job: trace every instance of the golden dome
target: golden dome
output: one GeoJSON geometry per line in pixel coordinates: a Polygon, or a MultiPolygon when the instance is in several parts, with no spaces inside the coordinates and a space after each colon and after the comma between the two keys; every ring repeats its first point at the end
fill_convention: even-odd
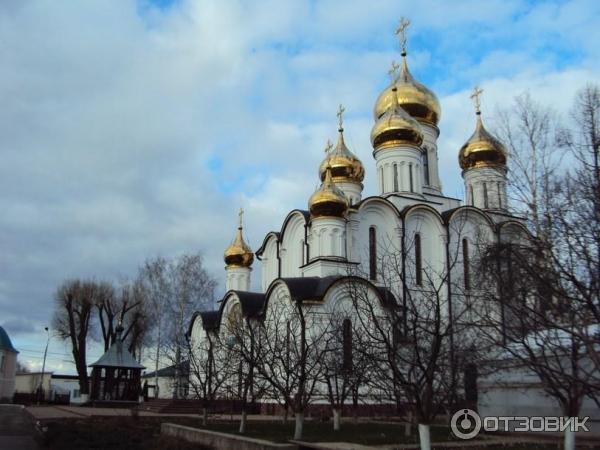
{"type": "Polygon", "coordinates": [[[319,167],[319,176],[322,182],[326,178],[327,166],[331,169],[332,180],[335,182],[343,182],[362,183],[365,173],[362,163],[347,147],[344,140],[343,132],[343,128],[340,126],[338,140],[336,146],[332,149],[328,142],[327,155],[319,167]]]}
{"type": "Polygon", "coordinates": [[[371,142],[375,150],[403,145],[420,146],[423,141],[423,132],[419,123],[401,107],[395,99],[396,87],[392,88],[391,102],[390,106],[376,122],[373,127],[371,133],[371,142]]]}
{"type": "Polygon", "coordinates": [[[252,265],[254,257],[252,250],[246,243],[243,237],[242,230],[242,221],[243,209],[240,212],[240,222],[235,239],[231,245],[224,251],[224,260],[228,268],[229,267],[249,267],[252,265]]]}
{"type": "Polygon", "coordinates": [[[507,153],[502,143],[498,140],[486,130],[483,124],[480,111],[478,109],[477,114],[477,122],[475,131],[466,143],[461,148],[459,152],[459,162],[461,169],[465,170],[470,168],[489,167],[506,167],[507,153]]]}
{"type": "Polygon", "coordinates": [[[348,201],[344,194],[335,184],[332,179],[331,167],[326,166],[325,178],[320,187],[310,198],[308,204],[312,218],[332,216],[335,217],[343,217],[348,209],[348,201]]]}
{"type": "Polygon", "coordinates": [[[374,111],[374,117],[376,120],[382,117],[384,113],[392,107],[393,103],[393,87],[397,87],[396,97],[398,104],[414,118],[424,123],[436,126],[439,122],[441,115],[441,110],[439,102],[435,94],[422,84],[415,80],[409,70],[406,60],[406,53],[402,52],[403,57],[400,74],[397,80],[385,89],[379,96],[375,104],[374,111]]]}

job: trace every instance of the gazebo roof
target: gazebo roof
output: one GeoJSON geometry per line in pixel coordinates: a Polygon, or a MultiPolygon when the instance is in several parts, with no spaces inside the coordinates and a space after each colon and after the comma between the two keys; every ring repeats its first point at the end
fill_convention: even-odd
{"type": "Polygon", "coordinates": [[[145,367],[136,361],[136,360],[126,348],[124,348],[121,339],[117,338],[106,353],[97,361],[88,367],[111,367],[118,368],[141,369],[145,369],[145,367]]]}

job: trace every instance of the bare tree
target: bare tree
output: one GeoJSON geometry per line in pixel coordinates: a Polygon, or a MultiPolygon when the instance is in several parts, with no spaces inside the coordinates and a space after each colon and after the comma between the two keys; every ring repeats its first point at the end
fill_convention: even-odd
{"type": "Polygon", "coordinates": [[[470,306],[474,292],[466,292],[465,283],[452,281],[452,276],[457,274],[462,239],[457,238],[464,234],[468,216],[466,212],[449,225],[449,239],[444,260],[427,260],[422,253],[420,223],[414,224],[415,229],[402,236],[399,243],[391,239],[378,245],[376,275],[378,293],[374,292],[373,287],[364,281],[366,274],[359,273],[354,282],[348,284],[347,297],[352,299],[362,335],[368,340],[368,355],[373,366],[369,383],[374,392],[382,392],[387,402],[411,405],[411,414],[418,424],[420,445],[423,450],[431,448],[430,425],[440,413],[445,412],[460,401],[461,387],[465,365],[479,362],[479,352],[486,351],[474,345],[476,337],[468,332],[470,306]]]}
{"type": "Polygon", "coordinates": [[[55,295],[55,309],[53,319],[53,327],[61,338],[70,340],[73,356],[79,380],[80,392],[84,395],[89,395],[89,387],[86,356],[87,346],[87,340],[93,324],[93,312],[95,304],[102,301],[112,294],[108,284],[87,280],[75,280],[64,281],[58,288],[55,295]]]}
{"type": "Polygon", "coordinates": [[[157,372],[161,361],[166,360],[175,366],[175,384],[173,394],[174,399],[181,396],[180,375],[180,367],[183,360],[188,357],[186,337],[188,320],[195,311],[206,309],[212,303],[216,282],[206,271],[203,265],[201,253],[190,255],[186,254],[174,259],[168,259],[160,257],[147,261],[140,270],[139,278],[144,288],[144,293],[151,306],[153,314],[154,334],[156,350],[155,355],[155,368],[157,372]]]}
{"type": "Polygon", "coordinates": [[[243,435],[246,431],[248,408],[250,404],[263,395],[267,389],[265,381],[258,372],[257,368],[260,357],[263,353],[261,349],[267,338],[263,323],[260,318],[249,314],[243,315],[240,303],[234,305],[229,312],[228,319],[223,325],[224,331],[227,336],[227,345],[232,351],[232,358],[237,366],[230,376],[231,390],[240,401],[241,405],[241,415],[239,433],[243,435]]]}
{"type": "Polygon", "coordinates": [[[368,339],[366,340],[356,320],[354,320],[353,308],[351,304],[346,304],[342,301],[335,302],[331,301],[326,307],[324,320],[329,321],[326,335],[322,337],[320,341],[323,348],[320,359],[321,369],[326,395],[332,410],[334,431],[339,431],[341,427],[341,418],[344,407],[348,399],[352,398],[356,418],[360,390],[366,388],[366,381],[369,375],[371,359],[369,353],[368,339]]]}
{"type": "MultiPolygon", "coordinates": [[[[505,357],[538,377],[546,393],[556,400],[567,417],[578,416],[584,398],[589,397],[598,402],[599,337],[598,332],[600,296],[600,175],[598,161],[600,142],[600,92],[598,86],[587,86],[577,96],[572,115],[574,126],[561,132],[558,140],[548,144],[570,150],[566,156],[572,168],[559,171],[546,167],[530,174],[532,183],[544,186],[543,208],[537,210],[529,206],[533,236],[523,235],[521,239],[490,246],[480,264],[482,281],[494,283],[500,289],[487,291],[488,305],[503,312],[500,317],[483,313],[492,339],[502,336],[498,343],[505,357]]],[[[527,117],[538,116],[543,108],[531,102],[523,107],[531,109],[515,119],[525,128],[527,117]]],[[[519,160],[533,158],[526,148],[524,152],[515,152],[516,164],[530,164],[519,160]]],[[[565,449],[572,449],[575,445],[575,436],[567,431],[565,437],[565,449]]]]}
{"type": "Polygon", "coordinates": [[[328,334],[328,322],[319,315],[315,306],[290,297],[286,289],[281,288],[274,291],[262,320],[265,337],[258,349],[256,370],[269,385],[271,394],[284,408],[289,409],[295,414],[295,426],[294,439],[301,439],[303,434],[304,420],[307,408],[316,393],[321,374],[322,366],[319,362],[323,351],[321,339],[328,334]]]}
{"type": "Polygon", "coordinates": [[[218,396],[227,380],[231,377],[232,367],[234,360],[228,353],[228,349],[221,342],[218,330],[213,331],[208,331],[203,338],[196,341],[192,339],[188,339],[189,351],[190,381],[190,385],[196,397],[202,400],[202,407],[203,425],[206,426],[208,422],[208,413],[209,409],[218,396]]]}

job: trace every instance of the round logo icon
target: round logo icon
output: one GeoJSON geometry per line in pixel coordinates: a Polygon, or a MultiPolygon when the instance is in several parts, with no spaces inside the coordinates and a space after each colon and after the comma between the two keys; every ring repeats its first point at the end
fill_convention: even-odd
{"type": "Polygon", "coordinates": [[[480,416],[475,411],[468,409],[463,409],[456,412],[451,419],[451,428],[455,436],[461,439],[467,440],[476,437],[481,429],[482,423],[480,416]]]}

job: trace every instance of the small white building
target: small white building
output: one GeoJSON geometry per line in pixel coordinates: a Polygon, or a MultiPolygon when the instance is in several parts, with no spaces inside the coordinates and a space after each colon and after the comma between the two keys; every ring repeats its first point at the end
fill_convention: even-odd
{"type": "MultiPolygon", "coordinates": [[[[174,398],[174,392],[176,388],[176,373],[175,366],[173,365],[158,370],[146,373],[142,375],[142,385],[147,387],[147,393],[144,394],[149,398],[160,398],[167,399],[174,398]]],[[[189,392],[189,361],[184,361],[179,372],[179,392],[176,398],[188,398],[189,392]]]]}
{"type": "Polygon", "coordinates": [[[62,396],[68,396],[69,404],[79,404],[84,403],[84,398],[81,396],[80,391],[79,378],[75,375],[64,375],[52,374],[50,382],[52,392],[51,397],[52,401],[57,401],[62,396]]]}

